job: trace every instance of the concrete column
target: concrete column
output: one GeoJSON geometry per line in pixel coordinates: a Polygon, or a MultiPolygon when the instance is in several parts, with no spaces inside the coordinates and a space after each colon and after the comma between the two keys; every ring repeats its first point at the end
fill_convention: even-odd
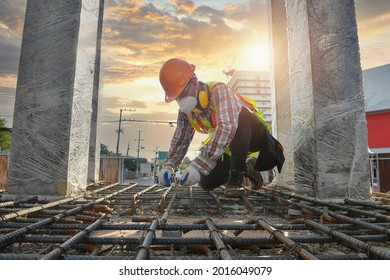
{"type": "Polygon", "coordinates": [[[286,0],[290,78],[295,177],[295,184],[298,189],[311,189],[314,196],[321,198],[342,198],[346,197],[365,198],[369,196],[369,167],[366,124],[362,83],[362,77],[357,32],[355,9],[353,0],[336,1],[332,0],[286,0]]]}
{"type": "Polygon", "coordinates": [[[104,5],[104,0],[100,0],[99,5],[98,23],[97,30],[96,50],[96,54],[95,65],[93,89],[92,104],[92,113],[90,135],[89,157],[88,172],[88,182],[97,182],[99,179],[100,157],[100,137],[98,128],[99,106],[99,99],[100,77],[100,64],[101,46],[103,25],[104,5]]]}
{"type": "Polygon", "coordinates": [[[9,194],[67,195],[85,190],[87,183],[89,146],[91,123],[93,82],[95,65],[98,12],[99,0],[66,0],[62,1],[40,0],[29,0],[27,4],[16,94],[9,175],[9,194]]]}
{"type": "Polygon", "coordinates": [[[292,186],[294,182],[293,139],[292,135],[291,116],[290,84],[289,79],[288,51],[287,32],[287,17],[286,13],[285,0],[268,0],[268,16],[271,54],[273,58],[271,65],[271,87],[273,103],[272,110],[272,114],[273,134],[284,147],[285,162],[282,171],[277,177],[277,181],[278,185],[285,185],[292,186]]]}

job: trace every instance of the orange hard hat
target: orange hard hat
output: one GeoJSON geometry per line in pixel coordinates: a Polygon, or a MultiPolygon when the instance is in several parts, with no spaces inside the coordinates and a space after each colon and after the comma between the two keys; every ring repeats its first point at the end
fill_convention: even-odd
{"type": "Polygon", "coordinates": [[[171,102],[177,98],[182,92],[186,86],[193,76],[195,69],[195,65],[189,63],[181,59],[177,58],[172,58],[165,62],[161,67],[159,76],[160,82],[165,92],[165,100],[167,103],[171,102]]]}

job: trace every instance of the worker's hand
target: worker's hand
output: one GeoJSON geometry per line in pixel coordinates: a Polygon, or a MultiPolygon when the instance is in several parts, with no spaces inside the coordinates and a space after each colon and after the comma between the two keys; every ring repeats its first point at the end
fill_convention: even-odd
{"type": "Polygon", "coordinates": [[[171,183],[170,179],[173,175],[174,170],[173,169],[172,167],[163,167],[158,176],[159,182],[159,184],[165,186],[170,187],[171,183]]]}
{"type": "Polygon", "coordinates": [[[193,185],[199,182],[200,180],[200,173],[196,168],[191,165],[189,165],[182,173],[180,181],[180,184],[184,186],[188,186],[193,185]]]}

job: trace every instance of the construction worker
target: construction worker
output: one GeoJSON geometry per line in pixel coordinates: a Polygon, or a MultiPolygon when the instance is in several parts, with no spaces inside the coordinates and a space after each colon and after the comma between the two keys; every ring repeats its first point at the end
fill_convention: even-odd
{"type": "Polygon", "coordinates": [[[183,159],[193,138],[195,131],[206,133],[210,135],[205,144],[201,149],[199,154],[182,173],[180,183],[186,187],[198,183],[203,190],[211,190],[220,186],[225,185],[224,197],[239,197],[246,193],[243,184],[244,175],[249,178],[254,189],[261,187],[263,181],[259,171],[269,170],[277,166],[280,173],[284,160],[282,145],[267,131],[266,124],[255,114],[257,109],[245,98],[235,92],[227,84],[220,82],[205,83],[198,80],[195,74],[195,66],[179,58],[172,58],[165,62],[161,67],[159,75],[160,82],[165,92],[165,101],[168,103],[176,100],[179,106],[176,131],[175,129],[168,156],[159,174],[159,181],[161,185],[170,184],[165,180],[171,176],[183,159]],[[248,154],[258,152],[258,157],[247,160],[248,154]]]}

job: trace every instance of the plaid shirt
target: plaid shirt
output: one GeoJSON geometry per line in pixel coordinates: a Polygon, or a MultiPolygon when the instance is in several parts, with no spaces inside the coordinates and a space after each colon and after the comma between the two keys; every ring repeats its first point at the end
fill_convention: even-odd
{"type": "MultiPolygon", "coordinates": [[[[225,84],[219,82],[212,90],[210,98],[210,106],[216,109],[216,126],[210,140],[205,146],[201,148],[200,153],[191,163],[197,170],[207,176],[215,166],[217,161],[229,146],[237,130],[239,115],[242,105],[238,98],[235,95],[232,89],[225,84]]],[[[165,167],[169,166],[176,169],[183,159],[193,138],[195,131],[191,125],[186,114],[179,110],[177,125],[171,144],[167,159],[164,165],[165,167]]],[[[203,116],[192,113],[194,118],[203,116]]],[[[206,114],[210,115],[210,110],[207,110],[206,114]]]]}

